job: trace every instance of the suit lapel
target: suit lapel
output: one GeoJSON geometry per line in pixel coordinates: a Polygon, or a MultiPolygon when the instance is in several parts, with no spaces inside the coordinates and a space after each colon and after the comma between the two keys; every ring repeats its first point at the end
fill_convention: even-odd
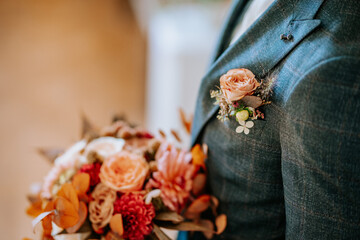
{"type": "MultiPolygon", "coordinates": [[[[216,59],[203,79],[199,91],[192,132],[192,145],[196,142],[201,131],[206,123],[218,110],[218,106],[214,106],[209,94],[210,90],[219,85],[219,78],[229,70],[236,68],[246,68],[252,71],[258,79],[262,78],[270,72],[297,44],[320,24],[320,20],[313,19],[323,0],[304,0],[300,1],[292,0],[276,0],[264,13],[235,43],[228,48],[216,59]],[[285,41],[280,39],[280,34],[291,34],[294,38],[285,41]]],[[[223,34],[222,42],[228,41],[227,39],[231,33],[223,34]]],[[[220,43],[218,49],[219,53],[226,43],[220,43]]]]}

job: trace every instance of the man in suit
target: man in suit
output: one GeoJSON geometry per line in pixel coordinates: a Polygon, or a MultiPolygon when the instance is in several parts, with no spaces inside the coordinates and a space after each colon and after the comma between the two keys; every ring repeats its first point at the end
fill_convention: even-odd
{"type": "Polygon", "coordinates": [[[360,31],[360,0],[275,0],[249,27],[241,25],[254,3],[244,0],[238,0],[234,2],[220,39],[213,61],[201,83],[193,125],[192,143],[206,143],[210,148],[207,162],[210,191],[220,200],[220,211],[228,216],[227,229],[218,239],[360,239],[360,31]],[[249,135],[235,133],[238,124],[235,118],[223,123],[216,118],[218,107],[214,105],[209,92],[219,86],[219,78],[229,70],[237,68],[246,68],[253,72],[258,80],[275,73],[276,81],[271,99],[272,103],[261,108],[265,115],[265,121],[257,120],[249,135]],[[239,25],[243,31],[238,34],[239,25]]]}

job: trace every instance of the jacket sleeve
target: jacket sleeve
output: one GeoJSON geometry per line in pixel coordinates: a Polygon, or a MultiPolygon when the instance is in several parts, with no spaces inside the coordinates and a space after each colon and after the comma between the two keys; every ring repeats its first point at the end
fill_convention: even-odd
{"type": "Polygon", "coordinates": [[[298,81],[285,105],[286,113],[282,123],[280,132],[281,146],[282,172],[284,191],[286,219],[286,239],[357,239],[360,235],[360,117],[360,58],[341,56],[326,60],[313,67],[298,81]]]}

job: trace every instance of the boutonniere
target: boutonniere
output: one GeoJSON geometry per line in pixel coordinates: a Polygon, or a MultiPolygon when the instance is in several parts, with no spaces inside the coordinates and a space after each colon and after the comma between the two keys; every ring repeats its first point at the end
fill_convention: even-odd
{"type": "Polygon", "coordinates": [[[210,93],[211,97],[216,99],[215,105],[219,105],[220,109],[217,118],[223,121],[227,121],[231,117],[235,117],[239,125],[236,129],[236,133],[242,133],[249,134],[250,130],[248,130],[254,126],[254,122],[253,120],[265,118],[264,113],[260,111],[259,107],[271,103],[269,100],[275,80],[274,74],[273,74],[259,82],[251,71],[247,69],[242,68],[240,69],[232,69],[220,77],[220,87],[216,90],[212,90],[210,93]]]}

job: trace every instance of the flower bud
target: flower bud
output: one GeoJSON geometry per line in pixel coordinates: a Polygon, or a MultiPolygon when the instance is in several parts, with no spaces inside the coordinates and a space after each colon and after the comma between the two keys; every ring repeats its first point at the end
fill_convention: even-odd
{"type": "Polygon", "coordinates": [[[238,122],[242,121],[246,121],[249,117],[249,112],[246,110],[242,110],[236,113],[236,118],[238,122]]]}

